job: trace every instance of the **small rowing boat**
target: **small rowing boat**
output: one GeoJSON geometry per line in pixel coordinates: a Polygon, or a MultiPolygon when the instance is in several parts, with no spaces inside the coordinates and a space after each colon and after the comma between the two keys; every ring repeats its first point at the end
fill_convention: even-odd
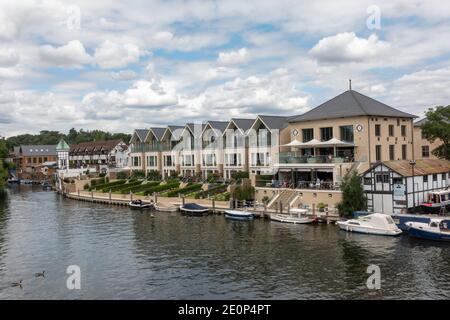
{"type": "Polygon", "coordinates": [[[139,199],[140,200],[134,200],[129,202],[129,207],[132,209],[142,210],[147,209],[154,209],[154,204],[153,202],[147,203],[149,202],[143,202],[143,201],[139,199]]]}
{"type": "Polygon", "coordinates": [[[228,219],[245,221],[249,220],[253,220],[254,216],[252,213],[246,211],[230,210],[225,210],[225,217],[228,219]]]}
{"type": "Polygon", "coordinates": [[[195,203],[188,203],[183,205],[182,206],[181,204],[180,209],[184,214],[196,216],[200,216],[208,213],[209,211],[210,210],[206,207],[201,206],[195,203]]]}
{"type": "Polygon", "coordinates": [[[155,206],[155,210],[162,212],[176,212],[179,210],[179,206],[175,205],[170,205],[162,203],[156,203],[155,206]]]}

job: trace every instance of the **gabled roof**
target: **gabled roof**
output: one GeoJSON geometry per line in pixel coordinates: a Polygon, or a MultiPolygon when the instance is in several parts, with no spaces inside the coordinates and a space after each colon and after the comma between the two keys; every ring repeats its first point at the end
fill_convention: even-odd
{"type": "MultiPolygon", "coordinates": [[[[187,123],[184,128],[184,129],[188,129],[191,133],[194,137],[195,135],[195,128],[197,125],[198,124],[191,123],[187,123]]],[[[202,133],[204,129],[206,125],[206,124],[202,123],[201,127],[201,131],[202,133]]],[[[184,131],[180,134],[182,135],[184,132],[184,131]]],[[[201,136],[201,133],[200,134],[201,136]]]]}
{"type": "Polygon", "coordinates": [[[166,128],[157,127],[153,127],[148,130],[148,133],[145,139],[146,141],[149,133],[150,134],[151,131],[155,137],[158,141],[161,141],[165,132],[166,128]]]}
{"type": "Polygon", "coordinates": [[[80,152],[99,151],[103,150],[109,152],[119,144],[124,142],[120,141],[122,140],[111,140],[95,141],[85,142],[70,146],[70,151],[71,153],[76,152],[80,152]]]}
{"type": "Polygon", "coordinates": [[[227,121],[209,121],[203,126],[202,135],[204,134],[207,127],[209,126],[213,131],[216,135],[218,135],[222,136],[225,131],[225,130],[227,127],[229,122],[227,121]]]}
{"type": "Polygon", "coordinates": [[[140,140],[141,142],[145,141],[145,139],[148,134],[149,130],[147,129],[135,129],[135,132],[137,136],[140,140]]]}
{"type": "Polygon", "coordinates": [[[233,121],[236,126],[244,132],[245,132],[250,129],[255,120],[256,119],[247,119],[237,118],[233,118],[229,121],[233,121]]]}
{"type": "Polygon", "coordinates": [[[291,117],[280,116],[264,115],[258,115],[256,119],[254,121],[251,127],[252,128],[254,127],[258,120],[260,120],[270,131],[275,130],[279,130],[283,128],[287,127],[289,118],[291,117]]]}
{"type": "Polygon", "coordinates": [[[419,120],[415,122],[414,121],[414,126],[417,127],[419,127],[426,123],[428,120],[427,118],[422,118],[424,119],[419,120]]]}
{"type": "Polygon", "coordinates": [[[52,155],[56,155],[56,145],[21,145],[20,148],[20,152],[22,156],[37,156],[52,155]]]}
{"type": "Polygon", "coordinates": [[[57,145],[56,148],[56,150],[69,150],[70,148],[68,144],[66,143],[64,139],[61,139],[57,145]]]}
{"type": "Polygon", "coordinates": [[[173,137],[175,141],[177,141],[181,138],[181,134],[185,127],[183,126],[172,125],[168,125],[164,132],[162,139],[166,134],[166,132],[170,132],[173,137]]]}
{"type": "MultiPolygon", "coordinates": [[[[450,172],[450,161],[439,159],[419,159],[414,166],[414,176],[421,176],[425,175],[434,174],[445,173],[450,172]]],[[[399,160],[395,161],[386,161],[379,163],[375,165],[365,172],[365,173],[380,165],[384,165],[388,167],[400,175],[406,177],[412,176],[412,168],[409,160],[399,160]]]]}
{"type": "Polygon", "coordinates": [[[303,114],[290,119],[289,122],[295,122],[317,120],[349,117],[362,116],[378,116],[391,117],[412,118],[416,118],[417,116],[401,111],[353,90],[348,90],[303,114]]]}

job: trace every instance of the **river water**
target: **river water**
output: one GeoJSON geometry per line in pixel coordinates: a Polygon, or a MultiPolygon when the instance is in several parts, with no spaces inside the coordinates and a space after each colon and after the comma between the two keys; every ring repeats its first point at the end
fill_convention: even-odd
{"type": "Polygon", "coordinates": [[[357,298],[368,299],[441,299],[450,298],[450,245],[417,240],[404,235],[396,238],[345,233],[333,225],[289,225],[260,220],[249,222],[228,221],[221,214],[204,217],[187,217],[177,213],[143,213],[124,208],[65,199],[55,193],[41,191],[39,187],[17,186],[9,190],[8,198],[0,201],[0,299],[353,299],[357,298]],[[367,289],[368,265],[378,265],[381,271],[381,290],[367,289]],[[69,290],[66,283],[69,276],[66,269],[72,265],[79,266],[81,274],[80,283],[81,289],[69,290]],[[10,286],[21,279],[23,288],[10,286]],[[36,277],[35,273],[44,271],[46,277],[36,277]]]}

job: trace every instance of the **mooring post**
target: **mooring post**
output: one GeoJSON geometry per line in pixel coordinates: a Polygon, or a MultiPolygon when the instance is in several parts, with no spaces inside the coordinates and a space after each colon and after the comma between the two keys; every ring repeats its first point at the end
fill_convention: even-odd
{"type": "Polygon", "coordinates": [[[279,205],[278,200],[275,204],[275,209],[277,215],[279,210],[279,205]]]}
{"type": "Polygon", "coordinates": [[[283,214],[283,205],[281,201],[279,202],[280,206],[280,214],[283,214]]]}
{"type": "Polygon", "coordinates": [[[264,206],[263,217],[266,217],[267,213],[267,203],[264,203],[264,206]]]}
{"type": "Polygon", "coordinates": [[[185,203],[185,198],[183,195],[182,200],[182,204],[184,207],[185,203]]]}
{"type": "Polygon", "coordinates": [[[315,214],[315,206],[316,206],[314,202],[312,205],[312,212],[314,216],[315,214]]]}
{"type": "Polygon", "coordinates": [[[92,190],[91,192],[91,199],[93,200],[94,199],[93,192],[92,190]]]}
{"type": "Polygon", "coordinates": [[[216,212],[215,207],[215,198],[212,198],[212,202],[213,214],[217,213],[216,212]]]}
{"type": "Polygon", "coordinates": [[[112,191],[111,193],[111,188],[109,191],[109,200],[111,203],[111,197],[112,199],[111,195],[112,191]]]}
{"type": "Polygon", "coordinates": [[[253,202],[253,210],[255,213],[256,209],[256,198],[253,202]]]}
{"type": "Polygon", "coordinates": [[[157,203],[158,198],[158,194],[156,193],[154,193],[154,202],[157,203]]]}
{"type": "Polygon", "coordinates": [[[79,198],[80,196],[80,190],[78,188],[77,192],[79,198]]]}
{"type": "Polygon", "coordinates": [[[288,205],[287,208],[287,214],[290,214],[290,205],[288,205]]]}
{"type": "Polygon", "coordinates": [[[130,192],[130,201],[133,201],[133,195],[131,189],[130,192]]]}
{"type": "Polygon", "coordinates": [[[234,208],[236,209],[238,206],[238,200],[236,199],[234,199],[234,208]]]}

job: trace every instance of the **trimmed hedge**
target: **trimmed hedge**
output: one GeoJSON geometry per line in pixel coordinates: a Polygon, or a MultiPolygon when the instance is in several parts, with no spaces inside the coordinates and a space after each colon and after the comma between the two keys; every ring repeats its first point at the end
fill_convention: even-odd
{"type": "Polygon", "coordinates": [[[119,180],[117,181],[111,182],[103,184],[97,185],[95,187],[91,187],[91,189],[98,190],[102,190],[102,192],[108,192],[110,187],[112,187],[124,184],[127,181],[119,180]],[[103,191],[106,189],[108,191],[103,191]]]}
{"type": "Polygon", "coordinates": [[[191,184],[193,185],[189,185],[183,188],[179,188],[169,192],[165,193],[163,196],[171,197],[175,197],[179,195],[180,194],[184,195],[185,194],[191,193],[195,191],[200,190],[202,186],[201,184],[191,184]]]}
{"type": "Polygon", "coordinates": [[[122,189],[128,188],[134,186],[136,186],[142,184],[143,181],[133,181],[129,180],[128,183],[115,186],[111,188],[111,192],[121,192],[122,189]]]}
{"type": "Polygon", "coordinates": [[[122,193],[129,193],[130,191],[134,193],[147,190],[159,185],[160,183],[161,182],[153,181],[152,182],[148,182],[144,184],[141,184],[136,186],[132,186],[128,188],[122,190],[122,193]]]}
{"type": "Polygon", "coordinates": [[[211,196],[222,193],[226,191],[228,186],[226,185],[218,185],[213,187],[208,190],[204,191],[200,191],[198,192],[194,195],[195,199],[203,199],[208,197],[208,195],[211,196]]]}
{"type": "Polygon", "coordinates": [[[172,189],[177,188],[179,187],[180,183],[178,180],[177,182],[165,183],[167,184],[159,185],[157,186],[147,190],[144,193],[144,195],[148,195],[156,192],[160,192],[172,189]]]}

